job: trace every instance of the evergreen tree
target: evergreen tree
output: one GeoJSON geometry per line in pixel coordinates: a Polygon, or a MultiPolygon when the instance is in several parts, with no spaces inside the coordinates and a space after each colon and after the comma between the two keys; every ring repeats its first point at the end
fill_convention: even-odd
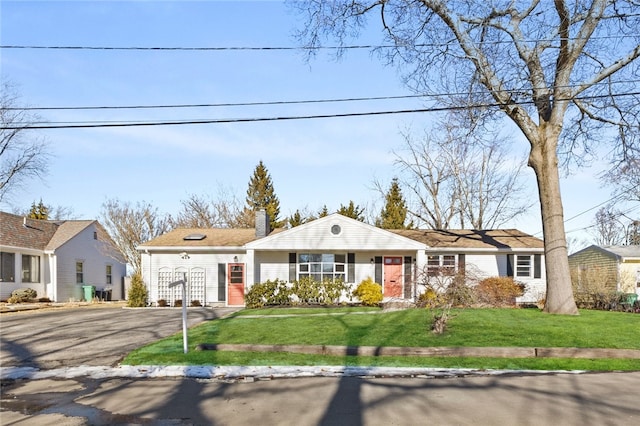
{"type": "Polygon", "coordinates": [[[288,222],[291,227],[295,227],[303,224],[307,222],[309,220],[304,218],[299,210],[296,210],[295,213],[288,218],[288,222]]]}
{"type": "Polygon", "coordinates": [[[385,206],[381,211],[380,216],[376,221],[376,226],[385,229],[407,229],[413,227],[412,223],[405,225],[408,210],[397,178],[393,178],[390,188],[385,197],[385,206]]]}
{"type": "Polygon", "coordinates": [[[320,218],[325,217],[329,215],[329,213],[328,209],[326,205],[322,205],[324,206],[319,210],[318,214],[318,218],[320,218]]]}
{"type": "Polygon", "coordinates": [[[147,306],[148,300],[148,291],[146,286],[144,283],[140,274],[136,273],[131,277],[131,281],[127,299],[127,306],[132,307],[143,307],[147,306]]]}
{"type": "Polygon", "coordinates": [[[32,203],[28,217],[32,219],[44,220],[48,220],[49,214],[49,209],[43,202],[41,198],[37,206],[35,202],[32,203]]]}
{"type": "Polygon", "coordinates": [[[280,207],[279,200],[275,194],[274,187],[269,173],[261,159],[254,171],[253,175],[250,179],[247,192],[246,203],[246,211],[254,212],[264,208],[269,216],[271,228],[274,229],[282,225],[279,221],[280,207]]]}
{"type": "Polygon", "coordinates": [[[363,214],[365,209],[355,205],[353,201],[350,201],[348,206],[343,206],[341,203],[340,209],[336,212],[344,216],[364,222],[364,218],[363,214]]]}

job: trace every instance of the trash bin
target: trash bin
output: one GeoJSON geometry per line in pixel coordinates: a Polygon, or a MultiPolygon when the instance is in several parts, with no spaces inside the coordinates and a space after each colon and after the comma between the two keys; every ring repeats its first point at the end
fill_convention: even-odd
{"type": "Polygon", "coordinates": [[[83,288],[83,294],[85,301],[90,302],[94,300],[96,287],[92,285],[85,285],[81,287],[83,288]]]}
{"type": "Polygon", "coordinates": [[[104,300],[108,301],[112,301],[112,289],[105,289],[103,293],[104,295],[104,300]]]}
{"type": "Polygon", "coordinates": [[[99,300],[105,300],[105,290],[97,289],[96,289],[95,293],[95,297],[99,300]]]}

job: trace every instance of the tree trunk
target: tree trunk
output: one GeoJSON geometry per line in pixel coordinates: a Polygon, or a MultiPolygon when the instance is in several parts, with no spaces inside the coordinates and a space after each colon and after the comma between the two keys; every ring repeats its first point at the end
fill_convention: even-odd
{"type": "Polygon", "coordinates": [[[560,190],[557,151],[558,133],[546,134],[544,127],[540,133],[543,139],[533,143],[529,159],[529,164],[535,171],[538,185],[544,237],[546,276],[547,284],[545,312],[554,314],[577,315],[578,311],[574,298],[571,282],[565,231],[563,208],[560,190]]]}

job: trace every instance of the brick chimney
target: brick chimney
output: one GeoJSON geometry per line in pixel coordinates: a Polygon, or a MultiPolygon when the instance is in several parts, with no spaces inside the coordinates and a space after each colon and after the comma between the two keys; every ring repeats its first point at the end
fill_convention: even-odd
{"type": "Polygon", "coordinates": [[[256,211],[255,222],[255,232],[257,238],[261,238],[265,237],[271,233],[270,224],[270,219],[265,209],[261,209],[256,211]]]}

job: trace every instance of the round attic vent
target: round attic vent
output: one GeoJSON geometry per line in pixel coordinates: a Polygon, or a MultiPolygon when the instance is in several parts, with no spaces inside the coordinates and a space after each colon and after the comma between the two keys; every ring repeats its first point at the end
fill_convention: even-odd
{"type": "Polygon", "coordinates": [[[331,227],[331,232],[333,235],[337,235],[341,233],[341,227],[338,225],[336,224],[331,227]]]}

